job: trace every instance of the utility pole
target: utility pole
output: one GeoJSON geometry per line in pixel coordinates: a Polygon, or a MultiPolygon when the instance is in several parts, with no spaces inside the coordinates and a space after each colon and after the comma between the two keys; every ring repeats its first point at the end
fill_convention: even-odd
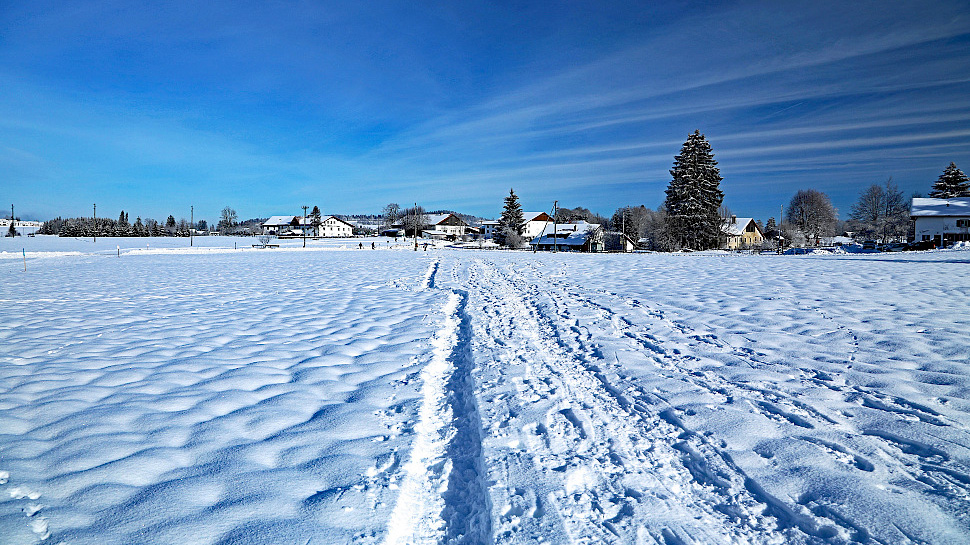
{"type": "Polygon", "coordinates": [[[412,222],[414,229],[414,251],[418,251],[417,232],[418,230],[417,225],[418,217],[417,204],[415,203],[413,208],[414,218],[412,222]]]}
{"type": "Polygon", "coordinates": [[[303,205],[304,214],[302,220],[302,229],[301,229],[303,237],[303,248],[307,247],[306,246],[306,219],[307,221],[306,215],[308,207],[309,206],[303,205]]]}
{"type": "Polygon", "coordinates": [[[93,230],[93,242],[97,243],[96,242],[97,229],[96,212],[96,203],[94,203],[93,206],[94,232],[93,230]]]}
{"type": "Polygon", "coordinates": [[[554,244],[554,253],[557,253],[558,249],[558,240],[557,236],[558,232],[558,221],[557,217],[558,207],[558,200],[555,200],[554,203],[553,215],[554,223],[554,230],[553,234],[554,244]]]}
{"type": "Polygon", "coordinates": [[[195,229],[194,218],[194,204],[190,208],[190,224],[189,228],[190,240],[190,247],[193,246],[193,234],[195,229]]]}

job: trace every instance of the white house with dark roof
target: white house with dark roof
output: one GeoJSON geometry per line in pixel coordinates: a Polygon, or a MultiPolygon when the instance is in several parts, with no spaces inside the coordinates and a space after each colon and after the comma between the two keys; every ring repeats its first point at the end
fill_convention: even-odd
{"type": "Polygon", "coordinates": [[[915,236],[915,241],[934,241],[941,246],[951,242],[970,240],[970,197],[948,199],[928,198],[913,198],[910,216],[914,222],[915,236]]]}

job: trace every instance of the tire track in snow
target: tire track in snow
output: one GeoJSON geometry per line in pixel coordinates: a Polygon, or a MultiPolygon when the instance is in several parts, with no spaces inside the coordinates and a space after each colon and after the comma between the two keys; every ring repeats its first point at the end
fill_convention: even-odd
{"type": "MultiPolygon", "coordinates": [[[[384,543],[388,545],[456,543],[483,544],[488,542],[491,530],[486,489],[483,481],[481,424],[475,399],[471,368],[473,364],[469,349],[471,334],[469,319],[466,311],[467,293],[457,290],[450,290],[442,311],[441,327],[431,340],[432,358],[420,373],[422,400],[409,459],[403,468],[405,474],[395,508],[392,513],[384,543]]],[[[418,290],[436,289],[435,278],[441,262],[438,258],[429,267],[418,290]]]]}

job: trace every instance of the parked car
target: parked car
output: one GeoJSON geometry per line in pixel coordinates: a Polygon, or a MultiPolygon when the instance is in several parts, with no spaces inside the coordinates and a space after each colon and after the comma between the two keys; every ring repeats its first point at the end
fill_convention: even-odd
{"type": "Polygon", "coordinates": [[[877,245],[875,241],[871,240],[868,240],[863,242],[862,247],[863,250],[875,250],[877,249],[877,245]]]}
{"type": "Polygon", "coordinates": [[[878,250],[885,252],[899,252],[904,251],[907,247],[907,245],[903,243],[887,243],[880,246],[878,250]]]}
{"type": "Polygon", "coordinates": [[[906,250],[913,251],[927,250],[932,249],[936,247],[936,242],[933,240],[928,240],[924,241],[913,241],[906,244],[906,250]]]}

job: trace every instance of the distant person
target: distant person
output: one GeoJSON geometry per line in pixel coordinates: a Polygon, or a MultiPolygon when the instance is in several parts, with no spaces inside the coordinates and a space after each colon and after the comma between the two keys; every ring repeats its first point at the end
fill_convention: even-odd
{"type": "Polygon", "coordinates": [[[375,250],[376,248],[375,243],[373,241],[371,246],[373,251],[374,248],[375,250]]]}
{"type": "Polygon", "coordinates": [[[361,241],[359,244],[359,249],[362,249],[363,247],[363,245],[361,241]]]}

